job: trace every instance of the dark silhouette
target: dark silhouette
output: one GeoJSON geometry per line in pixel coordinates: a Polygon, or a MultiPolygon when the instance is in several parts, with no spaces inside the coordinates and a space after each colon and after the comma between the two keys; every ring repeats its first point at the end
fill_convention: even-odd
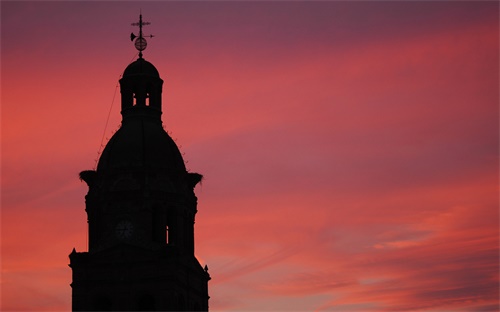
{"type": "Polygon", "coordinates": [[[181,153],[172,139],[163,129],[161,118],[162,111],[161,96],[163,82],[156,68],[141,56],[146,44],[141,27],[146,24],[140,15],[140,23],[135,23],[140,29],[135,46],[140,51],[139,58],[126,68],[120,81],[122,125],[107,144],[99,160],[96,170],[88,170],[80,172],[80,178],[87,183],[89,190],[85,198],[88,221],[88,252],[77,252],[74,248],[69,257],[73,273],[72,290],[72,310],[77,311],[128,311],[132,310],[149,311],[208,311],[208,282],[210,278],[207,267],[203,268],[194,256],[194,223],[197,210],[197,200],[193,188],[203,179],[200,174],[187,172],[181,153]]]}

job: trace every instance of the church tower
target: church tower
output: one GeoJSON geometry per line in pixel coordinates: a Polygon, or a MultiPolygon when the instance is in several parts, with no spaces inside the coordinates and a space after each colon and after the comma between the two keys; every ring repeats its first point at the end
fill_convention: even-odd
{"type": "Polygon", "coordinates": [[[143,58],[142,52],[146,47],[146,41],[142,33],[142,26],[147,24],[140,15],[140,22],[132,24],[139,27],[139,36],[130,35],[140,53],[138,59],[126,67],[120,80],[122,125],[111,138],[102,153],[96,170],[81,171],[80,176],[90,188],[85,198],[88,223],[88,252],[77,252],[74,248],[69,257],[73,274],[72,285],[72,310],[77,311],[208,311],[208,282],[210,278],[207,267],[203,268],[194,255],[194,226],[198,203],[193,189],[202,178],[200,174],[187,172],[180,150],[163,128],[161,119],[162,109],[161,95],[163,82],[156,67],[143,58]]]}

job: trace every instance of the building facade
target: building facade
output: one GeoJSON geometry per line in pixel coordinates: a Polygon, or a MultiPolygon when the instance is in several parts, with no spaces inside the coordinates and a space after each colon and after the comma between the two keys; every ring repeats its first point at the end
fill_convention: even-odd
{"type": "MultiPolygon", "coordinates": [[[[126,68],[120,80],[122,124],[103,150],[96,169],[81,172],[79,177],[87,183],[89,189],[85,198],[88,221],[88,252],[77,252],[74,248],[69,257],[73,275],[72,284],[72,310],[77,311],[109,310],[120,311],[208,311],[208,282],[210,278],[207,267],[203,268],[194,255],[194,226],[198,203],[193,189],[201,179],[201,174],[187,172],[181,153],[175,143],[163,128],[161,117],[162,113],[162,80],[157,69],[142,57],[143,47],[139,46],[139,58],[126,68]]],[[[141,31],[136,41],[143,38],[141,17],[141,31]]]]}

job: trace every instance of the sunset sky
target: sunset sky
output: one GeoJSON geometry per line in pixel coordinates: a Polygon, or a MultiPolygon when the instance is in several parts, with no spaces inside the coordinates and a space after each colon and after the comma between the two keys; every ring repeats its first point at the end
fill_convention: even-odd
{"type": "Polygon", "coordinates": [[[152,23],[143,32],[154,35],[144,53],[145,59],[155,64],[163,80],[163,123],[184,154],[188,170],[204,174],[204,182],[195,189],[199,202],[195,228],[197,258],[210,269],[209,302],[212,311],[494,311],[499,305],[499,127],[499,3],[495,1],[283,2],[102,2],[43,2],[1,1],[1,310],[58,311],[71,310],[71,271],[68,256],[72,249],[87,251],[87,234],[84,198],[88,187],[77,178],[80,171],[94,168],[104,134],[104,145],[121,123],[118,78],[137,53],[129,37],[141,9],[144,20],[152,23]]]}

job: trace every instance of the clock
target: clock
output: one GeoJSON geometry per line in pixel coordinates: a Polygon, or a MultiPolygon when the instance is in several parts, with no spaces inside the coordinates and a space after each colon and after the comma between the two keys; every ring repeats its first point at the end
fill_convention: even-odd
{"type": "Polygon", "coordinates": [[[123,220],[118,222],[115,229],[115,233],[118,239],[127,239],[131,237],[133,233],[133,229],[134,229],[133,225],[130,221],[126,220],[123,220]]]}

